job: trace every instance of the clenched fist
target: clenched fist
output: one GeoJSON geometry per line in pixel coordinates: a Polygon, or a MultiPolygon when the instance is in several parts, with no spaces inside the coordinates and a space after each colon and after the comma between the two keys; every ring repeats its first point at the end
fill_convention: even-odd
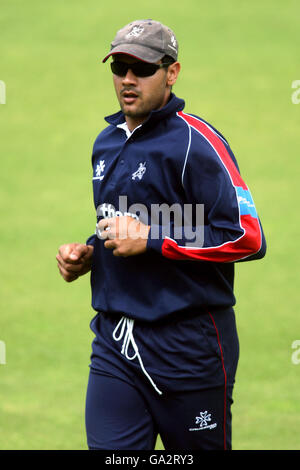
{"type": "Polygon", "coordinates": [[[67,244],[61,246],[57,255],[56,256],[58,263],[58,268],[62,276],[66,282],[71,282],[90,271],[92,263],[93,246],[77,243],[73,243],[67,244]]]}

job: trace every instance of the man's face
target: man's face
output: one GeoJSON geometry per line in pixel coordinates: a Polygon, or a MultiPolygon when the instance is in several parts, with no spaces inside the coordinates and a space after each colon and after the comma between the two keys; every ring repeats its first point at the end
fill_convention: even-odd
{"type": "MultiPolygon", "coordinates": [[[[126,75],[122,77],[117,75],[113,74],[113,78],[116,94],[122,110],[126,118],[127,123],[129,127],[133,128],[145,121],[151,111],[162,108],[168,101],[170,95],[169,76],[170,75],[167,68],[158,69],[154,75],[145,77],[136,77],[129,67],[126,75]]],[[[119,62],[125,62],[129,64],[138,62],[138,60],[125,54],[117,54],[113,59],[119,62]]]]}

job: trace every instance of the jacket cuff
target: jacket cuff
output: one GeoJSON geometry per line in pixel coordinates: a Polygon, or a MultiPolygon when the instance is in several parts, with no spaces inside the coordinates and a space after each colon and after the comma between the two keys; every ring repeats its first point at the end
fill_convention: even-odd
{"type": "Polygon", "coordinates": [[[88,238],[86,242],[86,245],[90,245],[95,246],[96,236],[94,233],[93,235],[88,238]]]}
{"type": "Polygon", "coordinates": [[[160,237],[158,239],[157,235],[160,231],[160,227],[158,226],[153,227],[153,225],[151,225],[148,235],[147,246],[147,250],[154,250],[162,254],[162,247],[164,240],[164,238],[160,237]]]}

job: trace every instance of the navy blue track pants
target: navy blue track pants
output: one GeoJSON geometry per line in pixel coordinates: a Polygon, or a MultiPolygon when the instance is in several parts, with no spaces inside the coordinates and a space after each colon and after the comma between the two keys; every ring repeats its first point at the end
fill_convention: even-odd
{"type": "Polygon", "coordinates": [[[238,340],[233,309],[196,314],[192,313],[182,318],[147,324],[120,316],[98,313],[91,322],[91,329],[96,335],[93,343],[90,370],[86,400],[86,423],[87,441],[89,449],[109,450],[153,450],[159,433],[166,450],[216,450],[231,449],[231,416],[232,394],[238,358],[238,340]]]}

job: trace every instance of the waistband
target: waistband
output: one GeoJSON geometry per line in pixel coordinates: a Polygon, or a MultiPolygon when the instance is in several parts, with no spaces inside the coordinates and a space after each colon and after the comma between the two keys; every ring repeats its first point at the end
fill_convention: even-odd
{"type": "Polygon", "coordinates": [[[121,312],[98,312],[91,322],[91,328],[96,336],[93,345],[92,365],[94,370],[105,371],[130,380],[131,374],[140,369],[146,379],[158,394],[165,394],[169,390],[181,388],[185,389],[204,388],[223,384],[224,377],[223,351],[225,351],[225,365],[228,370],[228,383],[233,381],[231,362],[236,362],[238,355],[238,340],[236,332],[234,311],[232,307],[223,309],[195,310],[179,312],[162,320],[153,322],[145,322],[131,318],[121,312]],[[224,350],[219,349],[224,346],[224,350]]]}
{"type": "Polygon", "coordinates": [[[209,313],[220,314],[225,314],[234,311],[233,306],[226,306],[222,307],[218,306],[207,306],[207,307],[188,309],[173,312],[169,314],[164,317],[154,321],[153,322],[136,318],[128,313],[113,311],[105,311],[101,310],[96,312],[106,317],[105,318],[116,321],[120,321],[122,317],[126,317],[130,319],[133,319],[136,325],[145,326],[162,326],[178,322],[178,321],[195,318],[209,313]]]}

